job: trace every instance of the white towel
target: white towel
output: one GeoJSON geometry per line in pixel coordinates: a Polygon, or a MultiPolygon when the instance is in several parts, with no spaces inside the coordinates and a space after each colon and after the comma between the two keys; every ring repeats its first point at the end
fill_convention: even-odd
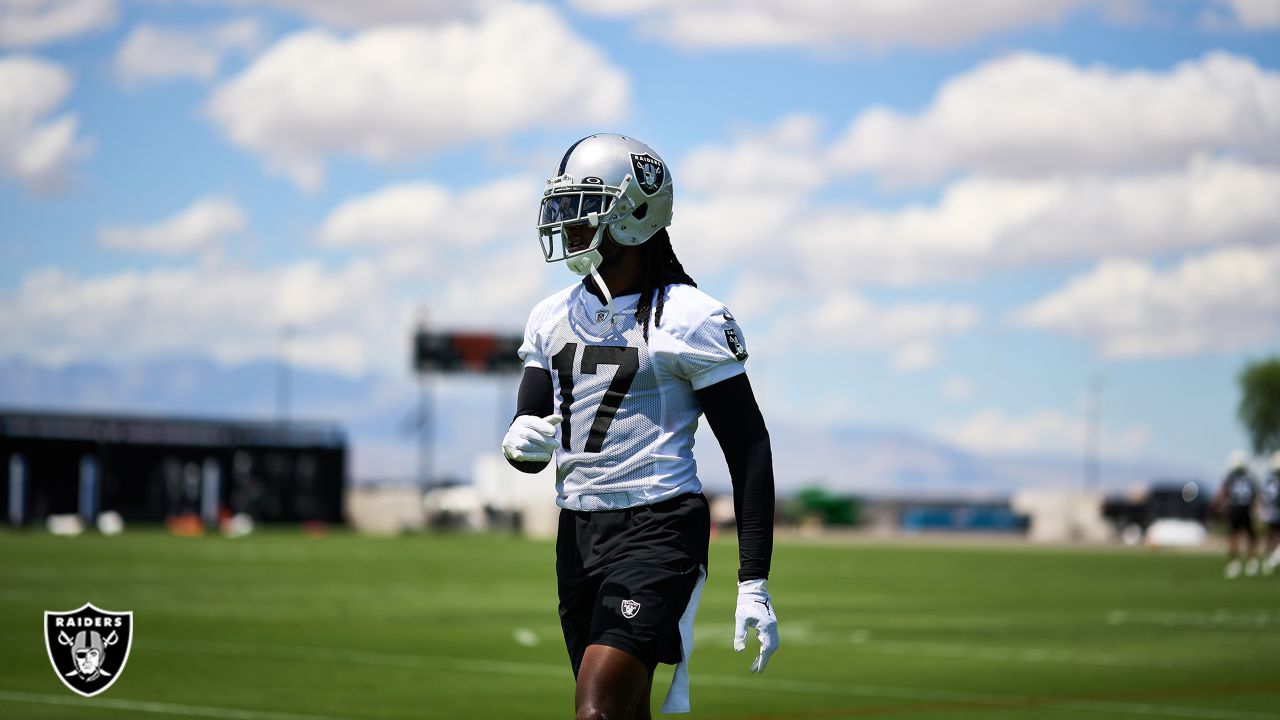
{"type": "Polygon", "coordinates": [[[676,667],[669,690],[660,709],[662,714],[683,713],[690,713],[688,662],[693,650],[694,636],[694,620],[707,573],[705,566],[700,566],[698,579],[692,592],[686,609],[679,623],[682,651],[682,658],[676,667]]]}

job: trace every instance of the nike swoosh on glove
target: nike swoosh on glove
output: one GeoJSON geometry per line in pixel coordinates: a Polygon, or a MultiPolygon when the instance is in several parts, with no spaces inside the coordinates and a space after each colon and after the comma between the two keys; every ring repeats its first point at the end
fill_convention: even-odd
{"type": "Polygon", "coordinates": [[[549,462],[560,443],[556,436],[556,427],[562,420],[562,416],[553,414],[543,418],[531,415],[523,415],[515,418],[503,439],[502,446],[504,454],[509,460],[527,462],[549,462]]]}
{"type": "Polygon", "coordinates": [[[738,582],[738,596],[735,623],[734,650],[741,653],[745,648],[748,628],[755,628],[760,642],[760,651],[750,667],[750,672],[755,673],[764,671],[773,653],[777,650],[780,641],[777,624],[777,619],[772,606],[765,578],[738,582]]]}

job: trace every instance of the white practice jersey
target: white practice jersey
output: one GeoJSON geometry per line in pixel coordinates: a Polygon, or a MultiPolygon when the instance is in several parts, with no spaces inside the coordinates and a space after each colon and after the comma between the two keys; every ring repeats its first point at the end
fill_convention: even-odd
{"type": "Polygon", "coordinates": [[[667,287],[661,328],[650,322],[648,343],[634,315],[639,294],[615,297],[613,317],[609,317],[601,300],[579,283],[540,302],[531,313],[519,353],[526,367],[542,367],[552,374],[554,411],[562,416],[561,444],[556,453],[558,505],[567,509],[593,511],[651,504],[701,489],[692,452],[700,410],[694,392],[742,373],[747,354],[741,329],[724,305],[691,285],[672,285],[667,287]]]}
{"type": "Polygon", "coordinates": [[[1280,470],[1273,470],[1267,476],[1262,485],[1263,511],[1263,518],[1265,522],[1270,523],[1280,522],[1280,470]]]}

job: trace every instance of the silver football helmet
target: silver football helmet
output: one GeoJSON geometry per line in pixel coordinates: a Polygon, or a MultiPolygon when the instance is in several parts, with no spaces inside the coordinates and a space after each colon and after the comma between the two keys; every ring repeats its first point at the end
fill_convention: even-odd
{"type": "Polygon", "coordinates": [[[555,176],[547,180],[539,210],[537,228],[547,263],[564,260],[572,271],[585,276],[603,260],[598,249],[606,233],[621,245],[638,246],[672,223],[673,185],[669,170],[654,150],[635,139],[615,134],[594,134],[572,144],[561,160],[555,176]]]}
{"type": "Polygon", "coordinates": [[[1231,451],[1228,455],[1226,463],[1226,468],[1228,472],[1247,468],[1248,462],[1248,455],[1244,450],[1236,449],[1231,451]]]}

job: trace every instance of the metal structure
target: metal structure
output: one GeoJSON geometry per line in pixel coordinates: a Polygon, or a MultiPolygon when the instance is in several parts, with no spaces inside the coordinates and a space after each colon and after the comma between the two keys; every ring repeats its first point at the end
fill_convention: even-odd
{"type": "Polygon", "coordinates": [[[418,437],[418,481],[421,486],[429,486],[431,479],[431,461],[434,455],[432,441],[434,396],[431,377],[441,375],[467,374],[489,376],[510,376],[521,372],[522,365],[517,352],[524,339],[518,334],[502,334],[489,332],[439,331],[431,329],[423,322],[415,330],[413,340],[412,366],[419,379],[419,401],[413,425],[418,437]]]}
{"type": "Polygon", "coordinates": [[[0,479],[7,491],[0,494],[0,514],[19,527],[52,515],[77,514],[90,526],[101,512],[113,510],[129,521],[159,521],[171,516],[197,514],[211,527],[224,514],[245,512],[257,520],[271,522],[343,522],[343,496],[346,483],[346,436],[340,427],[331,424],[228,421],[19,411],[0,411],[0,479]]]}

